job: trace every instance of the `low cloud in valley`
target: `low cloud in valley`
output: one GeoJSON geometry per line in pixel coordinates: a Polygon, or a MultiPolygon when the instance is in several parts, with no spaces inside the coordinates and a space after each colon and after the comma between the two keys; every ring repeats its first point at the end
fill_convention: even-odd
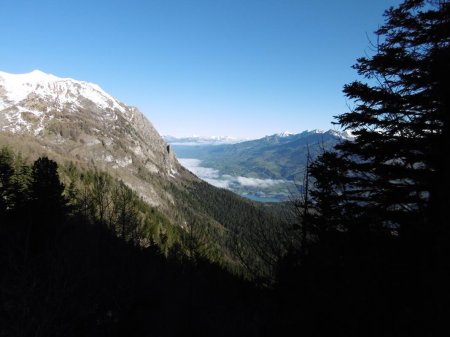
{"type": "Polygon", "coordinates": [[[232,189],[238,187],[245,187],[260,188],[262,189],[285,183],[284,180],[267,179],[249,178],[249,177],[225,175],[221,175],[218,170],[201,166],[201,160],[189,158],[179,158],[179,162],[186,168],[203,180],[214,186],[221,188],[232,189]]]}

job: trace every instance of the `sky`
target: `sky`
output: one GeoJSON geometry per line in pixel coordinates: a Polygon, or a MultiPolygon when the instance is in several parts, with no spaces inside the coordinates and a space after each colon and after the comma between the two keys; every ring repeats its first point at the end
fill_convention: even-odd
{"type": "Polygon", "coordinates": [[[383,23],[383,10],[401,3],[396,0],[324,0],[320,1],[302,0],[82,0],[0,0],[0,70],[12,73],[25,73],[37,69],[62,77],[68,77],[98,84],[107,92],[126,104],[138,107],[148,118],[162,135],[185,136],[230,136],[242,138],[256,138],[283,131],[300,132],[304,130],[332,128],[333,116],[346,112],[351,104],[342,93],[343,85],[359,78],[351,67],[357,58],[371,53],[369,40],[374,40],[373,32],[383,23]]]}

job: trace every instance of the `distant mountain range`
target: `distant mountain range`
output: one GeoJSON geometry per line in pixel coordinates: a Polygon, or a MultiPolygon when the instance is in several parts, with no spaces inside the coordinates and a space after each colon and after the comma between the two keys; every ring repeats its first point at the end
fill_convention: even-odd
{"type": "Polygon", "coordinates": [[[275,179],[296,180],[303,171],[306,161],[308,148],[313,159],[324,149],[330,149],[341,140],[353,138],[350,133],[333,130],[324,131],[318,130],[313,130],[294,134],[286,132],[270,135],[259,139],[239,142],[232,144],[206,144],[202,142],[190,142],[188,146],[174,137],[165,137],[166,141],[173,146],[178,158],[194,158],[202,161],[202,166],[217,169],[223,174],[263,179],[275,179]]]}
{"type": "Polygon", "coordinates": [[[251,141],[260,140],[258,141],[284,138],[289,141],[298,138],[305,137],[305,135],[322,134],[326,133],[333,134],[339,138],[349,139],[353,136],[348,132],[342,132],[331,130],[325,131],[316,129],[311,131],[307,130],[301,133],[296,134],[291,132],[286,131],[264,137],[260,139],[241,138],[226,136],[196,136],[196,135],[185,137],[180,137],[168,135],[162,135],[163,139],[169,144],[177,146],[191,146],[214,145],[234,144],[251,141]]]}
{"type": "Polygon", "coordinates": [[[197,136],[195,135],[187,137],[178,137],[167,135],[162,135],[163,139],[168,143],[174,145],[194,146],[197,145],[214,145],[233,144],[241,142],[248,140],[248,139],[237,138],[233,137],[225,136],[209,136],[211,137],[197,136]]]}

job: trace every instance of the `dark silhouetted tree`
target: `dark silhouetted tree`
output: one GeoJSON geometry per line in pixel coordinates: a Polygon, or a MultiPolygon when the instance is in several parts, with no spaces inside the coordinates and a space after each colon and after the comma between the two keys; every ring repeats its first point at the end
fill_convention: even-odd
{"type": "Polygon", "coordinates": [[[64,220],[66,210],[67,202],[64,196],[64,186],[59,179],[57,163],[44,156],[34,162],[32,168],[30,192],[31,196],[30,204],[31,218],[30,241],[31,249],[36,252],[39,252],[50,244],[54,242],[58,230],[64,220]]]}
{"type": "Polygon", "coordinates": [[[392,8],[385,13],[386,22],[377,32],[378,39],[374,56],[360,58],[354,68],[367,80],[354,82],[343,87],[345,95],[356,103],[354,109],[337,117],[338,123],[345,129],[351,130],[356,137],[354,141],[347,141],[337,146],[338,155],[326,153],[313,165],[312,172],[317,181],[316,199],[324,222],[329,223],[337,220],[341,226],[349,227],[352,221],[359,229],[385,231],[402,236],[421,236],[420,232],[444,227],[444,215],[449,206],[448,190],[450,169],[443,159],[449,147],[448,124],[449,113],[448,92],[450,85],[449,63],[450,55],[450,6],[447,0],[433,4],[417,0],[407,0],[397,8],[392,8]],[[335,218],[339,215],[343,216],[341,220],[335,218]],[[350,214],[353,220],[348,222],[350,214]]]}
{"type": "MultiPolygon", "coordinates": [[[[443,331],[442,313],[448,305],[449,231],[447,215],[450,204],[448,190],[450,169],[448,165],[450,98],[450,1],[407,0],[399,6],[385,11],[386,22],[378,29],[373,55],[359,58],[355,67],[362,79],[344,86],[344,93],[355,104],[351,111],[337,116],[337,123],[355,135],[355,139],[336,145],[334,153],[324,152],[311,166],[311,173],[315,180],[313,195],[315,210],[314,226],[319,234],[319,243],[316,248],[314,273],[316,278],[324,278],[330,268],[336,268],[336,277],[348,280],[345,286],[348,302],[357,307],[370,298],[372,304],[369,317],[396,316],[398,330],[389,330],[395,334],[435,334],[443,331]]],[[[347,316],[356,316],[356,312],[349,311],[347,316]]]]}
{"type": "Polygon", "coordinates": [[[61,213],[64,209],[66,202],[64,195],[64,186],[59,179],[57,163],[51,160],[46,157],[42,157],[35,161],[32,167],[31,197],[35,203],[38,212],[42,214],[48,215],[47,212],[51,211],[56,214],[61,213]]]}

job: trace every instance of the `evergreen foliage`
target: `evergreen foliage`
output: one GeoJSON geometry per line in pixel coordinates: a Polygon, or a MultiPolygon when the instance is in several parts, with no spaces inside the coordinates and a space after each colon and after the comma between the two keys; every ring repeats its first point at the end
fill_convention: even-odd
{"type": "Polygon", "coordinates": [[[356,137],[355,141],[347,141],[337,145],[338,155],[324,154],[313,166],[318,188],[317,197],[319,208],[323,209],[320,223],[334,219],[326,212],[327,208],[339,206],[344,214],[340,224],[351,228],[351,224],[345,217],[345,213],[355,221],[359,230],[389,231],[392,235],[409,236],[420,235],[423,230],[441,230],[445,228],[442,216],[449,207],[448,189],[450,169],[443,159],[449,146],[449,116],[448,89],[450,85],[450,7],[446,1],[434,5],[415,0],[405,2],[397,8],[386,11],[386,23],[377,31],[378,39],[375,56],[359,58],[355,68],[367,81],[356,81],[345,86],[344,93],[357,104],[352,111],[338,116],[338,123],[346,129],[350,129],[356,137]],[[338,200],[326,200],[324,194],[338,195],[338,200]],[[336,172],[331,176],[324,176],[324,170],[336,172]]]}

